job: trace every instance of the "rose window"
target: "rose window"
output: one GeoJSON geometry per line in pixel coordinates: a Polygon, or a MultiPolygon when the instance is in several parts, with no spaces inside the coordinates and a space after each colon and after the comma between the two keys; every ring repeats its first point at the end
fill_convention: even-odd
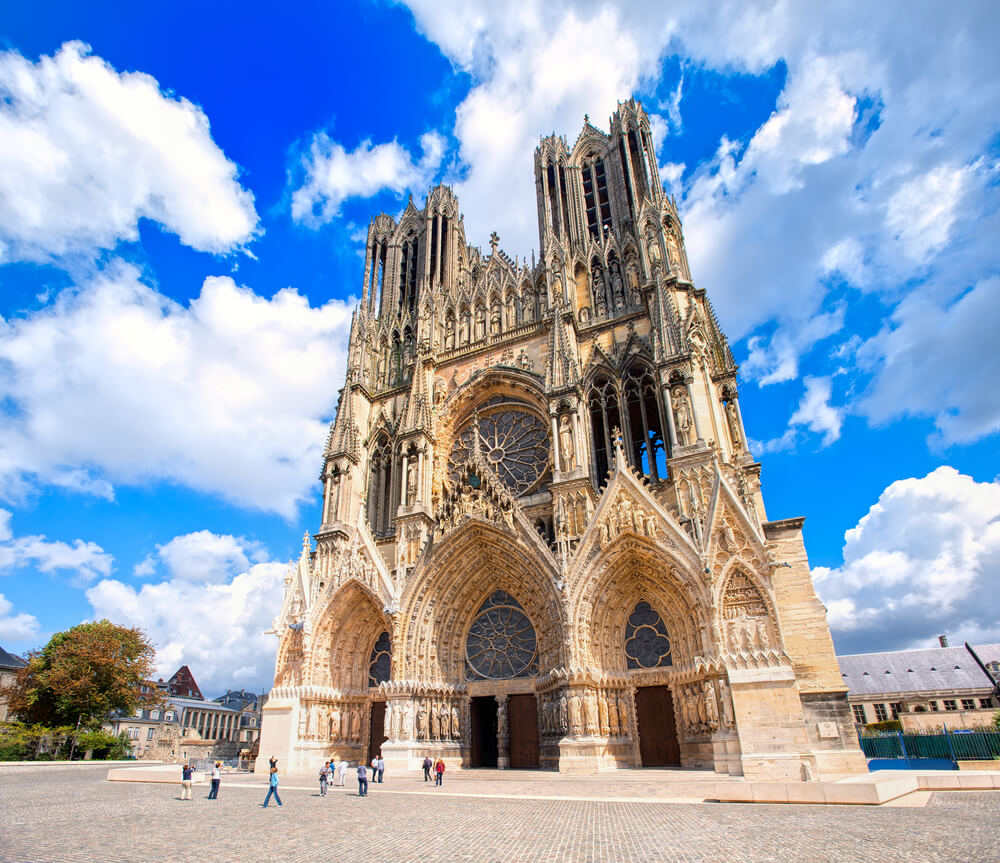
{"type": "Polygon", "coordinates": [[[672,665],[670,639],[665,625],[659,614],[646,601],[641,601],[635,607],[627,622],[625,648],[628,669],[652,668],[672,665]]]}
{"type": "MultiPolygon", "coordinates": [[[[522,495],[533,489],[540,481],[548,464],[550,446],[545,423],[533,413],[516,409],[505,409],[479,417],[480,452],[504,484],[516,495],[522,495]]],[[[474,422],[469,422],[458,435],[450,453],[450,473],[454,479],[459,468],[469,457],[473,448],[474,422]]]]}
{"type": "Polygon", "coordinates": [[[534,628],[517,601],[504,591],[500,590],[491,595],[482,605],[466,639],[467,678],[506,679],[533,675],[537,673],[537,646],[534,628]]]}

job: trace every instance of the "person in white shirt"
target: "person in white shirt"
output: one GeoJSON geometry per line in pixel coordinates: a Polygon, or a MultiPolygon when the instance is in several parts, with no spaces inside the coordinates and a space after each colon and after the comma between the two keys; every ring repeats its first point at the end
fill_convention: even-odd
{"type": "Polygon", "coordinates": [[[217,799],[219,789],[221,782],[221,761],[215,761],[211,774],[211,788],[207,799],[217,799]]]}

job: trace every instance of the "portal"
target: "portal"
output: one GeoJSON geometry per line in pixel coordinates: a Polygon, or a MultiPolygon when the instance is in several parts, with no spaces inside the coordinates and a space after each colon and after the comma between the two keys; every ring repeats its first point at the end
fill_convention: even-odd
{"type": "Polygon", "coordinates": [[[471,741],[469,766],[474,768],[481,767],[498,767],[498,751],[497,736],[498,730],[497,699],[493,696],[472,697],[470,708],[470,721],[471,741]]]}
{"type": "Polygon", "coordinates": [[[637,687],[635,700],[636,706],[641,762],[643,767],[660,766],[680,766],[680,752],[677,738],[672,697],[669,687],[664,686],[637,687]]]}

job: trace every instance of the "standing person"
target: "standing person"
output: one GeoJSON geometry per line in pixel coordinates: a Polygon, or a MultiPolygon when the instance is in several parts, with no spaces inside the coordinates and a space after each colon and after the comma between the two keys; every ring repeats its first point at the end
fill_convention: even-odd
{"type": "Polygon", "coordinates": [[[384,770],[385,768],[384,759],[380,752],[377,759],[377,769],[378,773],[377,782],[381,784],[383,781],[384,770]]]}
{"type": "Polygon", "coordinates": [[[266,809],[273,794],[279,808],[282,804],[277,790],[279,782],[277,767],[270,768],[269,785],[269,789],[262,807],[266,809]]]}
{"type": "Polygon", "coordinates": [[[192,793],[191,793],[194,769],[192,764],[185,762],[182,766],[182,781],[181,800],[192,800],[192,793]]]}
{"type": "Polygon", "coordinates": [[[338,763],[337,768],[337,772],[339,780],[339,786],[344,787],[346,778],[346,772],[348,768],[348,762],[342,758],[338,763]]]}
{"type": "Polygon", "coordinates": [[[367,790],[368,784],[366,767],[363,761],[359,761],[357,769],[357,774],[359,786],[359,796],[367,796],[367,790]]]}
{"type": "Polygon", "coordinates": [[[371,764],[371,777],[373,781],[377,781],[378,761],[378,755],[372,757],[371,764]]]}
{"type": "Polygon", "coordinates": [[[439,756],[435,766],[436,779],[435,784],[437,786],[442,786],[443,780],[443,775],[445,771],[445,765],[442,758],[439,756]]]}
{"type": "Polygon", "coordinates": [[[221,762],[217,760],[214,764],[211,775],[211,789],[208,795],[208,799],[217,799],[221,781],[221,762]]]}
{"type": "Polygon", "coordinates": [[[431,777],[431,770],[433,766],[433,763],[429,755],[426,755],[423,764],[424,780],[425,782],[430,781],[431,777]]]}
{"type": "Polygon", "coordinates": [[[330,771],[330,763],[328,760],[320,770],[319,774],[320,794],[321,798],[327,796],[327,790],[330,771]]]}

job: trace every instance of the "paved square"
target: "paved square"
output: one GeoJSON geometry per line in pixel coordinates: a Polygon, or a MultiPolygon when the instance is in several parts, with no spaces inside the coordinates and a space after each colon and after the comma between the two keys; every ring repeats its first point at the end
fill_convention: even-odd
{"type": "MultiPolygon", "coordinates": [[[[179,785],[106,782],[106,767],[43,768],[0,768],[0,860],[37,863],[49,861],[235,861],[242,860],[377,863],[381,861],[587,861],[707,861],[773,861],[789,863],[800,861],[943,861],[996,859],[996,825],[1000,812],[1000,792],[932,794],[926,806],[893,808],[695,804],[625,800],[519,798],[532,781],[497,775],[497,781],[449,776],[442,794],[413,774],[373,785],[367,798],[356,797],[356,782],[320,798],[316,789],[300,787],[294,778],[285,780],[283,807],[260,808],[265,793],[258,780],[224,780],[218,801],[206,801],[207,785],[197,784],[193,802],[179,801],[179,785]],[[503,797],[464,796],[492,788],[503,797]]],[[[613,774],[595,784],[593,776],[580,780],[581,798],[593,796],[595,787],[612,796],[632,778],[615,782],[613,774]]],[[[554,776],[536,783],[543,792],[572,793],[575,780],[554,776]]],[[[650,780],[640,779],[638,790],[646,797],[650,780]]]]}

